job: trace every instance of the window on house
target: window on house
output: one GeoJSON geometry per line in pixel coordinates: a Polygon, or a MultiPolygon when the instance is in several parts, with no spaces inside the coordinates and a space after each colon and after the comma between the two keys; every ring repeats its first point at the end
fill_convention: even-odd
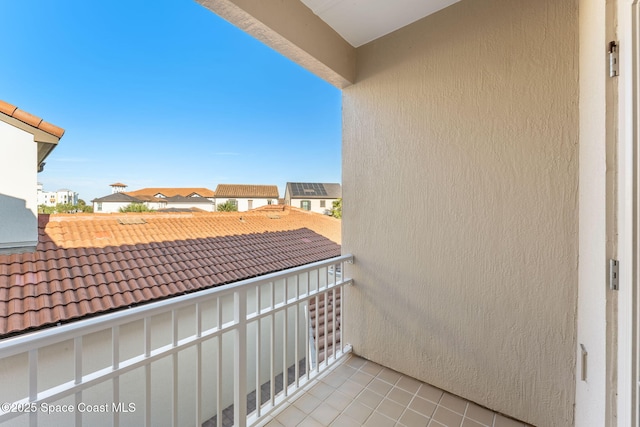
{"type": "Polygon", "coordinates": [[[270,199],[268,199],[267,202],[268,205],[272,205],[272,200],[270,199]]]}
{"type": "Polygon", "coordinates": [[[102,204],[103,203],[99,202],[97,204],[97,211],[102,211],[102,204]]]}
{"type": "Polygon", "coordinates": [[[326,206],[326,202],[325,200],[321,200],[320,202],[320,206],[321,208],[325,208],[326,206]]]}
{"type": "Polygon", "coordinates": [[[302,200],[300,203],[300,205],[301,209],[309,211],[311,210],[311,204],[310,200],[302,200]]]}
{"type": "Polygon", "coordinates": [[[228,199],[228,201],[229,203],[237,208],[238,204],[238,201],[235,199],[228,199]]]}
{"type": "Polygon", "coordinates": [[[249,210],[253,209],[253,200],[248,200],[248,210],[249,210]]]}

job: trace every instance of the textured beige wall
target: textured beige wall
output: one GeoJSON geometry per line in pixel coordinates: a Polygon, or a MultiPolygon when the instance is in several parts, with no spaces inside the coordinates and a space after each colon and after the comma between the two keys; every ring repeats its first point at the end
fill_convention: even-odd
{"type": "Polygon", "coordinates": [[[357,50],[357,82],[343,91],[343,176],[344,196],[343,251],[357,256],[351,271],[355,281],[347,300],[346,336],[358,354],[535,425],[562,426],[572,425],[575,384],[576,313],[578,250],[578,70],[577,41],[578,21],[577,0],[466,0],[357,50]]]}

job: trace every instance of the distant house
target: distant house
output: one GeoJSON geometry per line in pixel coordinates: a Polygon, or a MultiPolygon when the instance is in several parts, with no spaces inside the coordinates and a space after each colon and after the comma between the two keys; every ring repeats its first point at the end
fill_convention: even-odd
{"type": "Polygon", "coordinates": [[[165,203],[164,209],[181,210],[198,210],[210,212],[215,211],[215,203],[208,198],[197,196],[186,197],[179,195],[168,197],[163,199],[165,203]]]}
{"type": "Polygon", "coordinates": [[[238,211],[242,212],[264,206],[278,204],[279,192],[276,185],[249,185],[227,184],[219,184],[216,189],[216,206],[225,203],[229,201],[237,206],[238,211]]]}
{"type": "Polygon", "coordinates": [[[43,170],[44,161],[58,143],[63,134],[64,130],[20,109],[8,103],[0,101],[0,160],[0,225],[0,253],[10,253],[30,251],[34,249],[38,240],[37,217],[37,173],[43,170]]]}
{"type": "Polygon", "coordinates": [[[199,210],[211,212],[215,210],[214,199],[215,194],[212,190],[205,188],[145,188],[138,190],[126,192],[122,191],[127,186],[123,183],[111,184],[113,194],[92,200],[95,213],[110,213],[119,212],[120,209],[132,203],[140,203],[145,205],[149,210],[162,210],[166,209],[182,211],[187,210],[199,210]]]}
{"type": "Polygon", "coordinates": [[[178,196],[190,198],[205,198],[213,202],[215,198],[215,192],[207,188],[186,187],[180,188],[181,187],[161,188],[155,187],[153,188],[145,188],[138,190],[125,192],[128,194],[135,197],[140,196],[150,196],[158,198],[168,198],[178,196]]]}
{"type": "Polygon", "coordinates": [[[332,208],[332,202],[342,197],[341,185],[337,183],[301,183],[287,182],[285,192],[285,204],[305,210],[320,213],[327,214],[332,208]]]}
{"type": "Polygon", "coordinates": [[[120,211],[120,209],[125,207],[133,203],[137,203],[144,204],[149,210],[156,210],[164,208],[167,204],[163,200],[150,197],[134,197],[124,193],[117,192],[104,197],[99,198],[92,200],[94,213],[116,213],[120,211]]]}

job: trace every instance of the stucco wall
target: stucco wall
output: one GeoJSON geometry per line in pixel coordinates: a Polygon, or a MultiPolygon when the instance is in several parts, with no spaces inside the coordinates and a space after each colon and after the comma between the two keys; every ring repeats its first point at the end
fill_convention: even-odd
{"type": "MultiPolygon", "coordinates": [[[[268,200],[271,200],[273,205],[277,205],[277,198],[268,199],[266,198],[233,198],[236,200],[238,209],[239,212],[243,212],[260,207],[269,205],[268,200]],[[251,209],[249,206],[249,200],[252,200],[252,204],[251,209]]],[[[217,205],[226,203],[231,198],[216,198],[216,209],[217,205]]]]}
{"type": "Polygon", "coordinates": [[[577,270],[578,107],[577,0],[541,0],[533,2],[505,0],[466,0],[362,47],[357,50],[357,83],[343,91],[343,189],[344,193],[343,252],[355,254],[356,262],[350,270],[356,285],[348,290],[345,331],[358,354],[540,427],[572,425],[575,381],[577,270]]]}
{"type": "Polygon", "coordinates": [[[326,210],[331,210],[333,207],[333,202],[338,199],[292,199],[289,204],[297,208],[302,208],[301,202],[304,200],[310,200],[310,211],[318,213],[324,214],[326,210]],[[323,208],[321,205],[321,201],[325,201],[325,205],[323,208]]]}
{"type": "Polygon", "coordinates": [[[0,252],[9,248],[33,248],[37,242],[37,145],[34,141],[33,135],[6,123],[0,121],[0,152],[4,154],[0,158],[0,252]]]}

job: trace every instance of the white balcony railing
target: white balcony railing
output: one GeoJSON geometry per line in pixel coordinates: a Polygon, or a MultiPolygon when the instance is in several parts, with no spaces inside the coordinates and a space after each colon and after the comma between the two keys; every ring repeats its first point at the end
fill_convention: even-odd
{"type": "Polygon", "coordinates": [[[351,283],[351,279],[343,278],[344,264],[354,261],[350,254],[295,268],[43,330],[0,341],[0,422],[4,425],[23,425],[196,426],[251,425],[284,402],[305,384],[350,350],[341,335],[343,287],[351,283]]]}

